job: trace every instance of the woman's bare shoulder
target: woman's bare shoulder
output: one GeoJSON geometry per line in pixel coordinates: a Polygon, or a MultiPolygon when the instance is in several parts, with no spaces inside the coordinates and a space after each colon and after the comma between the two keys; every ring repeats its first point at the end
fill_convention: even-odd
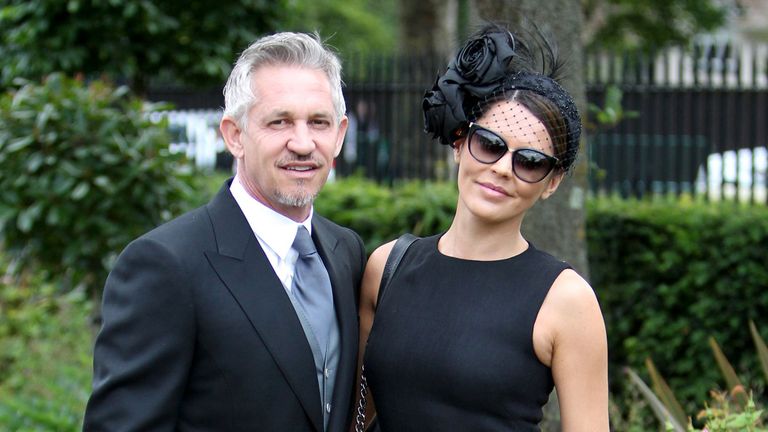
{"type": "Polygon", "coordinates": [[[550,300],[563,307],[574,307],[572,306],[587,307],[597,304],[597,297],[592,287],[582,276],[572,269],[566,269],[561,272],[554,282],[546,299],[550,300]]]}
{"type": "Polygon", "coordinates": [[[366,303],[375,308],[376,300],[378,296],[379,287],[385,264],[390,253],[394,245],[395,239],[378,247],[372,252],[367,262],[363,278],[361,298],[361,302],[366,303]]]}

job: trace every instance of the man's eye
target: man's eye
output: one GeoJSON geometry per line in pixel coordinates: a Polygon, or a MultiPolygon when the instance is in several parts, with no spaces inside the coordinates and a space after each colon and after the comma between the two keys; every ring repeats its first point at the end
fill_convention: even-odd
{"type": "Polygon", "coordinates": [[[269,126],[278,127],[282,127],[287,125],[288,123],[289,122],[285,119],[276,119],[269,122],[269,126]]]}
{"type": "Polygon", "coordinates": [[[310,121],[310,124],[315,127],[325,128],[330,126],[330,121],[325,119],[315,119],[310,121]]]}

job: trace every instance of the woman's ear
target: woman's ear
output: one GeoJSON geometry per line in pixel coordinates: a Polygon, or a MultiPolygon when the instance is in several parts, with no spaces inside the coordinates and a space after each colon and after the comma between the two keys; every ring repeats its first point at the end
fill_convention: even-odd
{"type": "Polygon", "coordinates": [[[465,142],[466,142],[466,138],[458,138],[452,145],[453,149],[454,161],[458,164],[460,160],[461,154],[463,150],[465,142]]]}
{"type": "Polygon", "coordinates": [[[564,178],[566,172],[558,170],[551,175],[547,181],[546,187],[541,195],[541,199],[544,200],[548,198],[553,194],[554,194],[564,178]]]}

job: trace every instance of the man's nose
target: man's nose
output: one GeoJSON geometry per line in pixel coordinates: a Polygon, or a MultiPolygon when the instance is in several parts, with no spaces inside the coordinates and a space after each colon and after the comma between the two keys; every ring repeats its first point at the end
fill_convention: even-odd
{"type": "Polygon", "coordinates": [[[305,155],[310,153],[314,150],[316,146],[310,129],[306,123],[298,122],[293,126],[293,132],[287,143],[288,149],[297,154],[305,155]]]}

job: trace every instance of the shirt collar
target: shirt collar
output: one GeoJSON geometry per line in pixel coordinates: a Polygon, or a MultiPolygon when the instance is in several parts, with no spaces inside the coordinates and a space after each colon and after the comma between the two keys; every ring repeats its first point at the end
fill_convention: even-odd
{"type": "Polygon", "coordinates": [[[298,227],[303,225],[311,235],[312,231],[312,224],[313,208],[311,208],[309,216],[303,222],[298,223],[275,211],[250,195],[245,189],[236,175],[230,187],[230,191],[243,212],[251,228],[256,236],[269,247],[282,259],[286,258],[294,241],[298,227]]]}

